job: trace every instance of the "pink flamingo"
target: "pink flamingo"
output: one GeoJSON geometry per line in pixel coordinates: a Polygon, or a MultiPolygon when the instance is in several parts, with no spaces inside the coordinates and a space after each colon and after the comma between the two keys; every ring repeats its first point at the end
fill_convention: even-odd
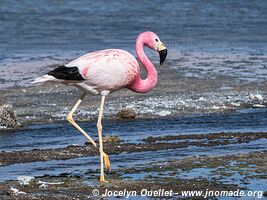
{"type": "Polygon", "coordinates": [[[72,85],[77,87],[83,91],[83,93],[68,115],[67,116],[67,120],[75,127],[96,147],[97,147],[96,143],[89,136],[74,120],[73,117],[74,112],[88,93],[99,94],[102,96],[98,118],[97,125],[99,140],[100,164],[100,181],[105,183],[104,172],[104,164],[109,171],[110,167],[109,156],[103,151],[102,132],[102,117],[105,98],[110,92],[113,92],[123,88],[126,88],[139,93],[144,93],[148,92],[154,88],[157,82],[157,71],[152,63],[144,53],[144,46],[147,46],[152,49],[159,52],[161,65],[163,63],[167,55],[167,49],[156,34],[152,32],[143,32],[136,38],[136,52],[138,59],[143,65],[147,73],[146,79],[142,80],[140,76],[140,67],[135,57],[126,51],[118,49],[110,49],[98,51],[86,54],[65,65],[59,67],[49,72],[43,76],[35,79],[32,83],[55,82],[59,82],[68,85],[72,85]]]}

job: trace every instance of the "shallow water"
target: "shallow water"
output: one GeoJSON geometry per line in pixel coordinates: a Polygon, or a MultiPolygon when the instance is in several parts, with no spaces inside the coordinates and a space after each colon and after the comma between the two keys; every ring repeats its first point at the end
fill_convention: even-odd
{"type": "MultiPolygon", "coordinates": [[[[183,116],[166,119],[140,120],[128,121],[103,121],[103,135],[118,135],[124,142],[141,142],[142,139],[151,136],[158,136],[184,134],[193,134],[225,132],[260,132],[267,131],[267,108],[261,109],[253,109],[239,110],[233,113],[203,115],[183,116]]],[[[19,130],[14,132],[2,132],[0,135],[0,151],[6,151],[23,150],[55,148],[63,147],[69,145],[83,145],[86,141],[83,135],[68,123],[67,122],[63,124],[58,124],[36,125],[27,127],[23,130],[19,130]]],[[[82,123],[79,123],[89,134],[93,139],[97,139],[97,131],[95,123],[91,122],[86,122],[82,123]]]]}
{"type": "MultiPolygon", "coordinates": [[[[142,120],[130,121],[104,121],[104,133],[110,135],[119,135],[122,140],[130,142],[140,142],[144,138],[151,136],[210,133],[221,132],[256,132],[267,131],[267,109],[254,109],[254,113],[252,110],[244,110],[233,113],[222,114],[204,115],[178,117],[173,119],[142,120]]],[[[24,150],[53,148],[76,144],[83,145],[86,140],[81,134],[72,127],[67,124],[57,124],[34,126],[27,127],[23,130],[12,132],[0,133],[0,151],[7,151],[24,150]]],[[[133,166],[141,165],[152,162],[163,162],[172,159],[181,159],[192,156],[228,155],[240,153],[248,153],[254,151],[267,150],[266,139],[261,139],[252,142],[239,144],[234,144],[223,146],[198,147],[192,146],[187,148],[183,148],[168,150],[162,150],[154,152],[143,152],[112,155],[110,157],[113,169],[118,169],[133,166]]],[[[46,174],[53,175],[58,175],[62,173],[85,175],[88,169],[93,170],[98,168],[98,157],[82,157],[63,161],[61,160],[55,160],[40,162],[16,164],[4,167],[0,167],[0,181],[15,179],[18,175],[41,176],[46,174]]],[[[95,130],[95,125],[91,123],[81,123],[85,130],[95,130]]],[[[135,179],[146,174],[146,173],[129,176],[135,179]]],[[[93,134],[95,139],[97,134],[93,134]]]]}
{"type": "MultiPolygon", "coordinates": [[[[258,141],[244,144],[236,145],[219,146],[204,148],[206,147],[194,147],[165,150],[161,150],[154,152],[149,151],[145,152],[131,153],[115,155],[110,155],[112,170],[118,170],[133,167],[137,169],[139,167],[143,167],[152,163],[162,163],[169,160],[182,159],[192,156],[210,156],[229,155],[241,153],[248,153],[253,151],[266,150],[267,148],[266,144],[267,140],[263,139],[258,141]]],[[[42,162],[38,162],[15,164],[4,167],[0,167],[0,182],[8,180],[15,180],[19,176],[25,175],[34,177],[47,175],[52,176],[57,176],[63,173],[65,173],[70,176],[78,175],[88,179],[88,183],[93,184],[98,174],[95,170],[99,169],[99,156],[92,156],[90,157],[85,157],[66,160],[53,160],[42,162]],[[91,172],[88,176],[88,169],[91,172]]],[[[141,172],[134,174],[122,174],[122,176],[136,180],[143,178],[149,174],[146,172],[141,172]]],[[[188,176],[194,176],[194,173],[188,172],[188,176]]]]}
{"type": "MultiPolygon", "coordinates": [[[[151,30],[157,33],[166,44],[169,50],[168,60],[176,59],[180,61],[173,66],[167,65],[177,69],[186,77],[211,77],[219,75],[239,76],[243,80],[258,81],[266,80],[267,24],[267,1],[252,2],[247,0],[243,1],[221,1],[215,2],[185,1],[142,1],[142,3],[134,1],[114,1],[110,2],[105,0],[95,1],[63,1],[43,0],[36,2],[25,0],[19,2],[12,0],[1,0],[0,5],[0,74],[1,88],[15,86],[28,85],[32,79],[48,71],[47,66],[53,64],[57,65],[66,63],[70,59],[77,57],[85,52],[109,48],[122,48],[134,52],[135,38],[140,32],[151,30]]],[[[149,53],[153,60],[158,63],[158,58],[153,54],[149,53]]]]}

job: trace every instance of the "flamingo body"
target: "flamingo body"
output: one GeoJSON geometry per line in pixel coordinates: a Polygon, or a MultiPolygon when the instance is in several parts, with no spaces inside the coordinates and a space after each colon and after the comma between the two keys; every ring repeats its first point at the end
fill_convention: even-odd
{"type": "Polygon", "coordinates": [[[77,67],[79,72],[84,79],[81,83],[75,83],[76,86],[84,90],[97,94],[101,93],[101,91],[108,91],[112,92],[128,86],[133,82],[140,72],[140,68],[138,63],[134,56],[128,52],[123,50],[117,49],[107,49],[86,54],[74,60],[66,65],[66,67],[77,67]]]}

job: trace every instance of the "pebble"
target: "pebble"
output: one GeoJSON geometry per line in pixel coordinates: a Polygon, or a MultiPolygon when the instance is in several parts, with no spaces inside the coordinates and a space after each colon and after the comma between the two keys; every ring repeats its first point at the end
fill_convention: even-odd
{"type": "Polygon", "coordinates": [[[12,105],[4,103],[6,102],[0,102],[0,127],[7,128],[17,128],[19,125],[17,121],[16,115],[12,107],[12,105]]]}
{"type": "Polygon", "coordinates": [[[118,117],[122,119],[134,119],[136,118],[136,114],[133,108],[128,108],[120,110],[117,114],[118,117]]]}

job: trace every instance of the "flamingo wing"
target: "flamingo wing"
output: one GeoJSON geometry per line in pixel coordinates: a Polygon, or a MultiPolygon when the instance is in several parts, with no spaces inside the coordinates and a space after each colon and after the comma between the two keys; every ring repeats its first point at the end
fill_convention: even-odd
{"type": "Polygon", "coordinates": [[[116,90],[121,88],[127,85],[132,82],[140,70],[139,65],[136,59],[129,52],[118,49],[108,49],[106,50],[98,51],[90,53],[80,57],[66,65],[67,68],[71,68],[75,67],[78,69],[79,73],[83,78],[85,83],[90,86],[101,90],[116,90]]]}

